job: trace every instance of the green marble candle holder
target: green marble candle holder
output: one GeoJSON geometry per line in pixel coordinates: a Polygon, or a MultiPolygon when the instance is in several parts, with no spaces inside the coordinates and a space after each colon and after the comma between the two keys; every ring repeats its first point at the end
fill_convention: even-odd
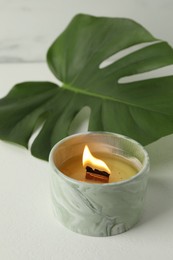
{"type": "Polygon", "coordinates": [[[103,132],[89,132],[85,133],[73,135],[63,139],[54,146],[50,154],[50,158],[49,159],[52,170],[50,179],[51,193],[54,211],[57,218],[62,224],[71,230],[85,235],[96,236],[110,236],[122,233],[130,229],[140,218],[143,207],[147,184],[149,168],[149,158],[147,153],[141,145],[135,141],[127,137],[118,134],[103,132]],[[100,150],[120,155],[129,158],[134,162],[140,163],[141,168],[136,175],[127,180],[119,182],[98,184],[94,184],[78,181],[67,176],[61,172],[58,168],[64,161],[76,155],[82,154],[84,145],[89,143],[93,150],[99,151],[100,150]]]}

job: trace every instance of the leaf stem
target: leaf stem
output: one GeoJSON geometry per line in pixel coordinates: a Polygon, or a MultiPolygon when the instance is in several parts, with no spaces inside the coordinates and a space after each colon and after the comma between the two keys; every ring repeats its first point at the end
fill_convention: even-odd
{"type": "Polygon", "coordinates": [[[121,102],[121,101],[109,96],[107,96],[100,94],[92,92],[89,90],[81,89],[73,87],[70,85],[65,84],[61,87],[64,89],[68,89],[67,90],[81,94],[86,95],[93,97],[101,98],[101,99],[114,101],[117,102],[121,102]]]}

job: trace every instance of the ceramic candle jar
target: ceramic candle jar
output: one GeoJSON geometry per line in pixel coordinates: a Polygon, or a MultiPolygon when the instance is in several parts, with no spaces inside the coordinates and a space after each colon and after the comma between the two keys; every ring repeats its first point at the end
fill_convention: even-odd
{"type": "MultiPolygon", "coordinates": [[[[52,169],[50,181],[51,185],[51,193],[54,211],[56,216],[63,225],[76,232],[87,235],[96,236],[109,236],[118,234],[126,231],[132,227],[139,219],[143,208],[144,199],[146,191],[149,168],[149,160],[148,155],[144,148],[137,142],[127,137],[118,134],[103,132],[87,132],[89,133],[76,134],[63,139],[54,146],[50,154],[50,165],[52,169]],[[137,173],[121,181],[119,179],[113,178],[111,182],[106,183],[90,182],[85,179],[85,169],[81,166],[80,162],[85,144],[88,145],[93,154],[105,154],[112,157],[120,158],[124,161],[129,163],[137,169],[137,173]],[[67,172],[63,172],[63,166],[66,163],[67,172]],[[68,168],[73,173],[68,175],[68,168]],[[80,178],[80,170],[82,178],[80,178]],[[71,165],[67,162],[72,162],[71,165]]],[[[116,159],[115,165],[111,174],[114,174],[116,167],[116,159]]],[[[114,160],[111,160],[111,164],[114,164],[114,160]]]]}

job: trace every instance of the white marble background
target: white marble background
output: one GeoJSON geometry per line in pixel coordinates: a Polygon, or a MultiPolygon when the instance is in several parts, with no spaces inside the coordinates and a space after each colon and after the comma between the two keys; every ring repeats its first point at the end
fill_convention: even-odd
{"type": "Polygon", "coordinates": [[[78,13],[86,13],[101,16],[109,16],[126,17],[131,18],[137,21],[147,28],[154,35],[159,38],[166,40],[173,46],[173,32],[172,28],[173,20],[173,0],[84,0],[4,0],[0,0],[0,63],[19,62],[40,62],[45,61],[46,51],[54,39],[58,36],[68,23],[73,16],[78,13]]]}

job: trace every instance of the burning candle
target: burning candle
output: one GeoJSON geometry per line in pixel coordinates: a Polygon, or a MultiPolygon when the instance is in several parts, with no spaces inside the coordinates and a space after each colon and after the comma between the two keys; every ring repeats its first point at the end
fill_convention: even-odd
{"type": "Polygon", "coordinates": [[[146,151],[140,144],[133,140],[121,135],[111,133],[97,132],[90,132],[85,134],[78,134],[65,138],[54,146],[50,154],[50,163],[53,170],[51,173],[51,192],[55,215],[63,225],[76,232],[83,234],[95,236],[108,236],[118,234],[126,231],[132,227],[138,220],[143,207],[144,196],[146,191],[148,171],[149,171],[149,159],[146,151]]]}
{"type": "Polygon", "coordinates": [[[79,154],[78,156],[74,156],[69,159],[65,161],[59,166],[59,170],[66,175],[79,181],[82,181],[92,183],[116,182],[126,180],[133,176],[139,171],[141,166],[139,162],[138,163],[131,162],[131,160],[126,158],[122,156],[109,153],[104,153],[100,151],[92,154],[91,153],[88,146],[86,144],[83,152],[83,156],[79,154]]]}

